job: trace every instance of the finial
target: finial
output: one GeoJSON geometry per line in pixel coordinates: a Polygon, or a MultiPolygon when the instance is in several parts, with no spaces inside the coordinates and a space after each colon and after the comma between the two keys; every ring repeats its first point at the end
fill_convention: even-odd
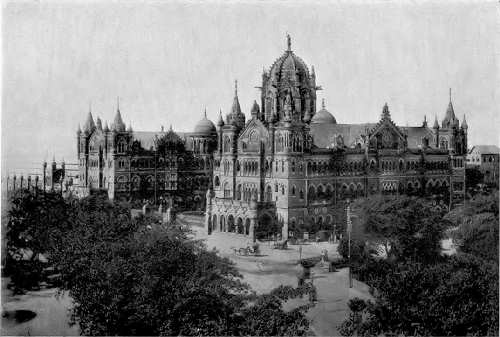
{"type": "Polygon", "coordinates": [[[207,111],[206,106],[204,110],[204,116],[206,120],[207,117],[207,111]]]}
{"type": "Polygon", "coordinates": [[[322,98],[322,109],[325,109],[325,100],[326,99],[322,98]]]}
{"type": "Polygon", "coordinates": [[[120,100],[118,95],[117,97],[117,111],[120,111],[119,104],[120,100]]]}
{"type": "Polygon", "coordinates": [[[237,85],[237,78],[235,81],[235,96],[237,96],[237,88],[238,90],[237,85]]]}
{"type": "Polygon", "coordinates": [[[173,131],[172,124],[170,124],[170,126],[169,130],[172,131],[173,131]]]}
{"type": "Polygon", "coordinates": [[[291,51],[291,38],[289,34],[287,32],[287,50],[290,51],[291,51]]]}
{"type": "Polygon", "coordinates": [[[91,112],[91,101],[89,101],[89,112],[91,112]]]}
{"type": "Polygon", "coordinates": [[[450,87],[449,89],[449,100],[451,103],[452,99],[452,92],[450,87]]]}

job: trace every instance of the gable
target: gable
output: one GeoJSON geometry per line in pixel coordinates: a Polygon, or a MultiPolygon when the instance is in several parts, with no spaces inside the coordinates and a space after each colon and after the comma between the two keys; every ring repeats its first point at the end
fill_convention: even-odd
{"type": "Polygon", "coordinates": [[[256,119],[254,119],[249,122],[244,130],[238,138],[238,149],[244,152],[259,152],[261,148],[262,144],[269,145],[269,133],[261,121],[256,119]]]}

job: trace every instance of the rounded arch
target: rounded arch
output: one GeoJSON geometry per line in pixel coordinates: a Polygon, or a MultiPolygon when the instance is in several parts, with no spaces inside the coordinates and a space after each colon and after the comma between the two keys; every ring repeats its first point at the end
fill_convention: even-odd
{"type": "Polygon", "coordinates": [[[222,215],[220,217],[220,231],[222,232],[226,231],[226,224],[225,217],[226,216],[222,215]]]}
{"type": "Polygon", "coordinates": [[[308,190],[308,199],[310,200],[314,200],[316,197],[316,189],[314,185],[311,185],[308,190]]]}
{"type": "Polygon", "coordinates": [[[239,217],[238,216],[236,225],[237,233],[240,234],[244,234],[244,230],[243,221],[241,217],[239,217]]]}
{"type": "Polygon", "coordinates": [[[217,224],[217,216],[215,213],[212,218],[212,225],[211,223],[212,230],[216,230],[218,222],[217,224]]]}
{"type": "Polygon", "coordinates": [[[227,222],[228,232],[235,232],[236,228],[235,227],[235,222],[234,217],[233,215],[229,215],[227,219],[227,222]]]}
{"type": "Polygon", "coordinates": [[[250,219],[246,218],[245,221],[245,235],[249,235],[250,233],[250,219]]]}

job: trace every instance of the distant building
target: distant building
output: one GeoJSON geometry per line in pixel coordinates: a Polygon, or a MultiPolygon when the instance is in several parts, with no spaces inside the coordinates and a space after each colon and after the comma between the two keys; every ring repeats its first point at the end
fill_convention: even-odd
{"type": "Polygon", "coordinates": [[[212,154],[216,146],[216,129],[214,124],[204,116],[196,125],[192,133],[176,133],[171,128],[167,131],[149,132],[133,131],[131,125],[126,129],[118,106],[112,127],[103,126],[99,117],[95,123],[90,110],[83,130],[78,129],[77,133],[80,191],[80,195],[87,195],[93,191],[101,190],[107,192],[110,199],[130,201],[140,206],[146,201],[152,204],[163,204],[167,206],[178,206],[184,209],[203,210],[205,206],[205,192],[211,184],[212,174],[212,154]]]}
{"type": "Polygon", "coordinates": [[[467,165],[471,167],[478,167],[483,174],[483,182],[490,185],[499,186],[499,168],[500,147],[493,145],[478,145],[471,148],[467,155],[467,165]]]}

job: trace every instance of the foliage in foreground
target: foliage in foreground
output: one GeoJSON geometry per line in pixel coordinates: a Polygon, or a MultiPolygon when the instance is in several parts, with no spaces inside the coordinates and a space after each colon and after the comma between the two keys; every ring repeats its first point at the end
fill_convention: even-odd
{"type": "Polygon", "coordinates": [[[478,335],[498,335],[498,268],[496,264],[486,263],[471,255],[465,254],[451,257],[442,262],[432,265],[425,265],[417,263],[407,263],[394,266],[386,271],[386,274],[373,283],[375,301],[365,301],[358,299],[355,305],[350,304],[351,315],[340,327],[340,331],[343,336],[368,336],[391,333],[406,335],[412,335],[417,331],[420,335],[431,336],[442,336],[446,335],[463,336],[470,333],[478,335]]]}
{"type": "MultiPolygon", "coordinates": [[[[370,286],[374,300],[366,301],[358,298],[349,302],[351,313],[338,329],[345,336],[370,336],[384,334],[415,335],[498,335],[498,194],[490,196],[478,196],[465,207],[457,208],[444,217],[441,210],[433,208],[429,201],[403,197],[399,200],[371,198],[359,201],[357,207],[360,212],[360,227],[353,231],[352,256],[355,277],[370,286]],[[454,239],[459,245],[457,254],[448,258],[440,254],[440,241],[450,224],[458,226],[454,239]],[[377,244],[383,245],[388,242],[387,258],[375,257],[369,249],[377,244]]],[[[345,254],[346,244],[341,243],[339,250],[345,254]]]]}
{"type": "Polygon", "coordinates": [[[311,291],[310,287],[295,289],[291,287],[279,287],[268,294],[257,295],[244,283],[230,260],[219,257],[215,251],[207,251],[201,242],[188,240],[186,234],[175,226],[162,227],[154,218],[142,217],[131,219],[130,211],[126,206],[112,203],[102,197],[94,196],[70,203],[51,195],[35,195],[24,193],[12,200],[15,206],[8,224],[11,241],[9,245],[11,251],[19,251],[20,246],[49,257],[47,265],[51,265],[60,273],[59,286],[62,291],[68,291],[75,304],[72,310],[72,320],[80,325],[82,335],[305,335],[309,328],[309,322],[305,315],[308,305],[289,311],[283,310],[283,303],[289,298],[300,296],[311,291]],[[50,207],[53,202],[51,198],[56,198],[56,207],[50,207]]]}

